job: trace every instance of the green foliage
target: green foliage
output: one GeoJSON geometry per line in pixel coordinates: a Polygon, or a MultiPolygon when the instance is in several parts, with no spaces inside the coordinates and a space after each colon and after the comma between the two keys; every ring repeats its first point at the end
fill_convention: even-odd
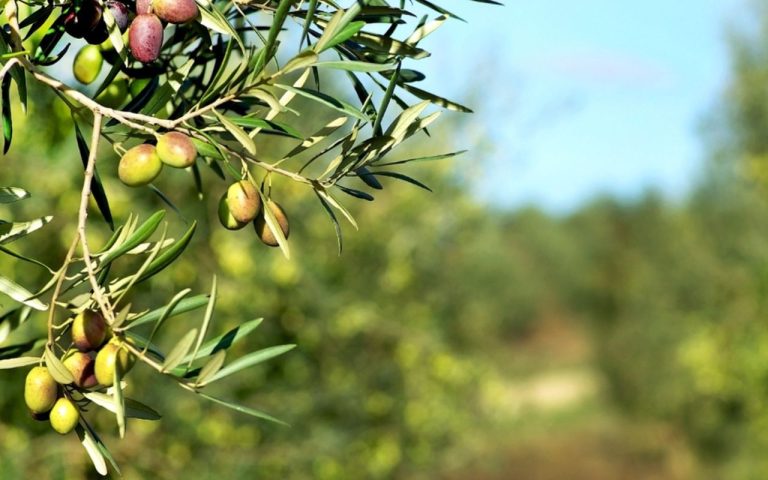
{"type": "MultiPolygon", "coordinates": [[[[290,258],[288,215],[274,201],[285,180],[302,187],[290,196],[313,199],[331,217],[341,251],[341,230],[336,214],[357,227],[357,221],[341,197],[374,199],[368,192],[346,185],[361,178],[372,188],[382,188],[375,176],[389,177],[429,189],[420,182],[398,171],[384,159],[408,139],[427,130],[444,109],[468,112],[466,107],[409,85],[425,76],[401,65],[430,56],[419,43],[454,15],[429,1],[415,5],[377,0],[353,2],[346,8],[331,1],[221,2],[171,0],[151,5],[80,0],[54,5],[9,0],[5,5],[0,43],[0,84],[4,153],[16,154],[11,145],[49,149],[50,164],[35,163],[38,183],[44,167],[56,177],[78,160],[65,151],[78,152],[84,172],[78,197],[69,196],[72,184],[52,182],[63,203],[47,202],[49,214],[27,222],[1,222],[1,251],[24,264],[17,275],[0,276],[0,291],[17,303],[0,315],[3,370],[30,365],[33,358],[47,366],[59,386],[60,404],[68,406],[66,420],[78,417],[76,432],[98,474],[121,470],[97,430],[104,427],[89,414],[101,408],[113,415],[120,439],[127,435],[128,418],[159,420],[158,412],[131,397],[134,360],[187,391],[235,411],[280,423],[275,417],[227,398],[230,390],[206,393],[225,381],[294,348],[293,342],[278,341],[262,348],[243,348],[243,337],[261,322],[235,322],[228,334],[209,340],[218,328],[216,305],[221,293],[215,276],[208,296],[191,295],[191,281],[166,286],[165,295],[146,295],[162,275],[177,270],[191,251],[208,203],[209,175],[227,183],[248,182],[264,209],[247,214],[265,244],[278,247],[290,258]],[[63,361],[73,344],[93,357],[98,387],[86,388],[63,361]],[[105,325],[111,339],[106,343],[75,340],[72,316],[84,313],[105,325]],[[69,48],[81,37],[89,44],[74,57],[74,78],[95,88],[81,89],[67,77],[56,78],[69,48]],[[166,210],[146,209],[146,197],[155,198],[178,215],[169,221],[166,210]],[[61,234],[27,236],[57,220],[61,234]],[[197,313],[199,321],[179,327],[176,317],[197,313]],[[92,200],[105,224],[88,222],[92,200]],[[24,238],[23,254],[9,250],[3,245],[24,238]],[[138,190],[134,196],[115,186],[115,178],[138,190]],[[41,134],[50,134],[51,143],[35,141],[41,134]],[[69,135],[68,149],[56,150],[69,135]],[[116,173],[111,160],[122,156],[116,173]]],[[[44,185],[28,185],[34,177],[19,164],[5,181],[19,180],[36,195],[46,191],[44,185]]],[[[9,186],[0,190],[0,202],[9,203],[31,196],[23,189],[9,186]]],[[[71,432],[71,422],[54,422],[59,433],[71,432]]],[[[204,239],[214,236],[207,224],[204,239]]]]}

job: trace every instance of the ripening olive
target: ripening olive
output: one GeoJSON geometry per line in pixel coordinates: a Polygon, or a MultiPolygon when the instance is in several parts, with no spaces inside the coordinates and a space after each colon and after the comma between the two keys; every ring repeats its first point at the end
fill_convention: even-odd
{"type": "Polygon", "coordinates": [[[162,168],[162,163],[158,155],[154,146],[149,144],[142,144],[129,149],[120,160],[118,170],[118,176],[123,183],[129,186],[140,186],[148,184],[158,176],[162,168]]]}
{"type": "Polygon", "coordinates": [[[129,30],[129,41],[128,45],[133,57],[143,63],[150,63],[156,60],[159,56],[163,40],[163,28],[159,18],[153,14],[141,14],[136,17],[131,24],[129,30]]]}
{"type": "Polygon", "coordinates": [[[220,199],[218,206],[218,214],[220,222],[226,229],[231,230],[238,230],[243,228],[248,224],[246,223],[238,222],[232,215],[229,209],[227,202],[227,196],[225,192],[220,199]]]}
{"type": "Polygon", "coordinates": [[[197,156],[197,150],[194,144],[188,136],[179,132],[172,131],[161,135],[158,139],[156,149],[161,161],[167,165],[178,168],[183,168],[191,166],[194,163],[197,156]]]}
{"type": "Polygon", "coordinates": [[[37,366],[30,370],[26,377],[24,395],[26,405],[33,414],[40,414],[49,411],[53,406],[56,401],[58,390],[58,385],[49,372],[47,367],[37,366]]]}
{"type": "Polygon", "coordinates": [[[106,4],[115,21],[116,24],[120,32],[124,32],[127,30],[129,23],[129,15],[130,13],[128,7],[123,3],[119,1],[113,0],[108,0],[106,4]]]}
{"type": "Polygon", "coordinates": [[[67,398],[62,397],[57,400],[50,413],[50,424],[55,431],[63,435],[72,431],[78,423],[80,416],[79,410],[72,401],[67,398]]]}
{"type": "Polygon", "coordinates": [[[249,180],[241,180],[230,185],[227,190],[226,195],[226,201],[229,212],[234,219],[241,223],[247,223],[255,219],[261,208],[261,198],[257,188],[249,180]]]}
{"type": "Polygon", "coordinates": [[[95,362],[95,376],[99,384],[108,387],[113,385],[115,368],[119,368],[121,374],[127,373],[132,367],[135,362],[135,357],[122,345],[120,340],[114,339],[109,342],[98,352],[95,362]]]}
{"type": "Polygon", "coordinates": [[[198,8],[195,0],[152,0],[152,6],[153,12],[162,20],[175,24],[181,24],[189,22],[195,19],[198,14],[198,8]]]}
{"type": "Polygon", "coordinates": [[[89,84],[93,82],[98,76],[101,70],[103,62],[103,57],[99,47],[95,45],[86,45],[77,54],[73,63],[73,73],[75,77],[80,83],[89,84]]]}
{"type": "MultiPolygon", "coordinates": [[[[253,222],[256,232],[263,243],[274,248],[280,245],[274,235],[267,225],[263,209],[253,222]]],[[[281,206],[275,202],[269,200],[265,208],[269,208],[279,225],[285,238],[288,238],[290,231],[288,220],[281,206]]]]}
{"type": "Polygon", "coordinates": [[[95,376],[94,363],[94,358],[92,354],[80,352],[75,350],[68,353],[64,358],[62,362],[72,375],[77,386],[83,388],[91,388],[97,385],[97,381],[95,376]]]}
{"type": "Polygon", "coordinates": [[[151,0],[136,0],[135,4],[136,10],[136,14],[139,15],[149,14],[150,12],[151,0]]]}
{"type": "Polygon", "coordinates": [[[103,317],[100,312],[89,310],[85,310],[77,315],[73,321],[71,329],[72,340],[76,348],[82,352],[86,352],[95,350],[99,348],[105,340],[107,331],[107,325],[103,317]]]}

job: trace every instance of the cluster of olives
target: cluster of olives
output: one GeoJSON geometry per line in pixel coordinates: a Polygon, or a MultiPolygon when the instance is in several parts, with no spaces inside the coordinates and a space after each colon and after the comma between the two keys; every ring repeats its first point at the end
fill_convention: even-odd
{"type": "Polygon", "coordinates": [[[198,8],[195,0],[136,0],[136,16],[131,23],[129,30],[128,46],[134,58],[143,63],[151,63],[158,58],[163,42],[163,22],[178,24],[188,23],[196,18],[198,14],[198,8]]]}
{"type": "Polygon", "coordinates": [[[115,369],[118,368],[120,372],[127,373],[134,364],[135,358],[125,347],[123,342],[116,337],[108,339],[110,332],[103,317],[98,312],[86,310],[75,317],[71,325],[72,348],[66,352],[61,360],[74,379],[74,386],[59,385],[50,372],[47,366],[37,366],[31,369],[26,378],[24,393],[25,402],[34,418],[40,420],[48,420],[54,430],[61,434],[69,433],[76,427],[80,418],[80,411],[77,401],[85,401],[84,397],[77,400],[77,392],[113,386],[115,369]]]}
{"type": "MultiPolygon", "coordinates": [[[[188,23],[198,16],[198,7],[194,0],[137,0],[135,4],[136,16],[131,20],[132,15],[127,4],[114,0],[109,0],[105,4],[114,18],[119,31],[127,34],[127,44],[132,56],[143,63],[150,63],[157,59],[163,42],[163,22],[178,24],[188,23]]],[[[113,48],[103,16],[103,6],[94,0],[83,0],[79,2],[72,2],[63,14],[65,29],[74,38],[83,38],[90,44],[83,47],[77,54],[73,63],[73,72],[76,79],[83,84],[90,84],[98,77],[103,65],[103,52],[113,48]]],[[[123,78],[112,82],[96,100],[108,107],[118,107],[126,100],[128,89],[128,81],[123,78]]],[[[134,82],[143,87],[143,82],[134,82]]]]}
{"type": "Polygon", "coordinates": [[[287,216],[280,205],[270,200],[263,207],[260,195],[256,187],[249,180],[241,180],[230,185],[220,199],[218,211],[219,219],[222,225],[229,230],[236,230],[244,228],[248,223],[252,222],[257,233],[262,242],[268,246],[275,247],[279,245],[274,235],[267,225],[264,214],[264,208],[269,208],[281,229],[283,234],[287,238],[289,234],[289,226],[287,216]]]}
{"type": "Polygon", "coordinates": [[[194,163],[197,156],[197,149],[189,137],[183,133],[172,131],[159,136],[157,140],[157,145],[145,144],[138,145],[130,149],[121,157],[118,168],[118,176],[125,185],[136,187],[146,185],[153,181],[160,173],[164,164],[177,168],[185,168],[190,166],[194,163]]]}
{"type": "MultiPolygon", "coordinates": [[[[73,2],[63,11],[65,31],[74,38],[84,38],[89,44],[98,45],[108,39],[109,33],[104,18],[102,5],[94,0],[83,0],[79,2],[73,2]]],[[[129,21],[129,10],[125,3],[114,0],[109,0],[105,3],[122,33],[127,29],[129,21]]]]}
{"type": "MultiPolygon", "coordinates": [[[[143,63],[150,63],[158,59],[163,41],[163,22],[175,24],[183,24],[194,20],[198,14],[198,8],[195,0],[136,0],[134,17],[126,3],[114,0],[108,0],[105,4],[111,13],[120,32],[128,32],[127,44],[133,57],[143,63]]],[[[83,0],[79,2],[72,2],[63,13],[65,31],[75,38],[83,38],[92,46],[108,43],[109,33],[104,17],[102,4],[94,0],[83,0]]],[[[95,58],[97,50],[92,48],[87,55],[95,58]]],[[[99,74],[96,68],[96,74],[88,73],[95,78],[99,74]]],[[[94,80],[84,81],[78,78],[83,84],[94,80]]]]}

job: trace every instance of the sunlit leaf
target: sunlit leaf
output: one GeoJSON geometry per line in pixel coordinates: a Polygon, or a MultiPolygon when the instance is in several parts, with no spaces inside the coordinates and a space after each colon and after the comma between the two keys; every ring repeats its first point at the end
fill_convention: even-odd
{"type": "Polygon", "coordinates": [[[194,222],[180,239],[170,247],[161,252],[145,271],[140,278],[139,281],[145,280],[155,275],[172,263],[187,247],[193,235],[196,228],[197,222],[194,222]]]}
{"type": "Polygon", "coordinates": [[[4,359],[0,360],[0,369],[10,369],[28,366],[38,364],[40,361],[40,357],[18,357],[16,358],[4,359]]]}
{"type": "Polygon", "coordinates": [[[249,321],[235,327],[226,333],[206,342],[199,350],[194,357],[190,354],[183,359],[182,363],[191,361],[214,354],[222,350],[226,350],[250,333],[262,323],[263,318],[253,320],[249,321]]]}
{"type": "Polygon", "coordinates": [[[27,222],[9,223],[0,221],[0,244],[6,244],[35,231],[41,228],[52,220],[53,217],[49,216],[27,222]]]}
{"type": "Polygon", "coordinates": [[[156,230],[165,215],[165,210],[159,210],[151,216],[123,242],[110,249],[100,261],[100,265],[105,265],[136,247],[150,237],[156,230]]]}
{"type": "Polygon", "coordinates": [[[179,341],[166,357],[165,361],[162,366],[163,371],[167,372],[179,365],[192,346],[198,333],[196,328],[188,331],[179,341]]]}
{"type": "Polygon", "coordinates": [[[32,298],[33,294],[24,288],[10,280],[0,275],[0,292],[1,292],[9,296],[15,300],[37,310],[43,311],[47,309],[47,305],[35,298],[32,298]]]}
{"type": "Polygon", "coordinates": [[[212,356],[206,364],[202,368],[196,380],[196,385],[201,387],[206,385],[211,379],[222,367],[226,358],[226,350],[220,350],[212,356]]]}
{"type": "Polygon", "coordinates": [[[21,188],[13,187],[2,187],[0,190],[0,203],[10,203],[27,198],[30,196],[29,192],[21,188]]]}
{"type": "Polygon", "coordinates": [[[241,128],[225,116],[215,112],[220,121],[222,126],[246,149],[246,151],[252,155],[256,155],[256,146],[252,138],[241,128]]]}
{"type": "Polygon", "coordinates": [[[77,425],[76,430],[77,434],[93,465],[95,470],[102,476],[106,476],[108,473],[106,462],[96,441],[91,434],[80,425],[77,425]]]}
{"type": "MultiPolygon", "coordinates": [[[[208,305],[207,305],[201,328],[200,333],[193,352],[191,358],[196,358],[210,325],[213,315],[213,311],[216,303],[217,295],[217,277],[214,275],[212,283],[208,305]]],[[[190,359],[188,369],[192,363],[190,359]]]]}
{"type": "Polygon", "coordinates": [[[65,367],[61,361],[51,350],[48,346],[46,346],[44,356],[45,363],[48,368],[50,374],[55,379],[57,383],[64,385],[73,383],[74,379],[70,371],[65,367]]]}
{"type": "Polygon", "coordinates": [[[246,355],[236,360],[219,370],[209,381],[209,383],[222,379],[239,371],[263,362],[282,354],[294,348],[294,344],[275,346],[256,351],[246,355]]]}
{"type": "MultiPolygon", "coordinates": [[[[158,420],[163,417],[156,411],[150,407],[136,400],[130,398],[124,397],[124,403],[125,417],[146,420],[158,420]]],[[[84,392],[83,395],[97,405],[113,413],[116,413],[116,409],[113,396],[108,395],[100,392],[84,392]]]]}
{"type": "MultiPolygon", "coordinates": [[[[209,295],[198,295],[193,297],[185,298],[175,305],[167,313],[167,319],[196,309],[203,307],[208,304],[209,299],[209,295]]],[[[129,326],[133,327],[149,323],[155,322],[165,315],[167,307],[161,307],[143,315],[137,317],[129,322],[129,326]]]]}

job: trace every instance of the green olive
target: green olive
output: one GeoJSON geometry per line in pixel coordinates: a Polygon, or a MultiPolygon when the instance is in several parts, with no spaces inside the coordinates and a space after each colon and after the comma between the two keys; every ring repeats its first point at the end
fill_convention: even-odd
{"type": "Polygon", "coordinates": [[[49,372],[47,367],[37,366],[30,370],[26,377],[24,395],[26,405],[33,414],[41,414],[49,411],[53,406],[56,401],[58,392],[58,385],[49,372]]]}
{"type": "Polygon", "coordinates": [[[95,377],[99,384],[108,387],[113,385],[115,368],[119,368],[121,374],[127,373],[132,367],[135,362],[135,358],[119,340],[114,339],[109,342],[98,352],[95,362],[95,377]]]}
{"type": "Polygon", "coordinates": [[[238,230],[244,228],[247,223],[242,223],[237,221],[232,215],[229,209],[227,201],[227,196],[225,193],[220,199],[218,206],[218,214],[220,222],[226,229],[231,230],[238,230]]]}
{"type": "Polygon", "coordinates": [[[85,45],[77,54],[73,63],[73,72],[74,76],[80,83],[89,84],[93,82],[98,76],[101,70],[103,62],[103,57],[100,48],[96,45],[85,45]]]}
{"type": "Polygon", "coordinates": [[[162,168],[162,163],[153,145],[143,144],[134,147],[127,151],[120,160],[118,170],[118,175],[120,179],[125,185],[132,186],[142,186],[148,184],[158,176],[162,168]]]}
{"type": "Polygon", "coordinates": [[[49,420],[52,427],[55,431],[63,435],[69,433],[77,426],[80,416],[79,410],[72,401],[63,397],[58,399],[51,410],[49,420]]]}

